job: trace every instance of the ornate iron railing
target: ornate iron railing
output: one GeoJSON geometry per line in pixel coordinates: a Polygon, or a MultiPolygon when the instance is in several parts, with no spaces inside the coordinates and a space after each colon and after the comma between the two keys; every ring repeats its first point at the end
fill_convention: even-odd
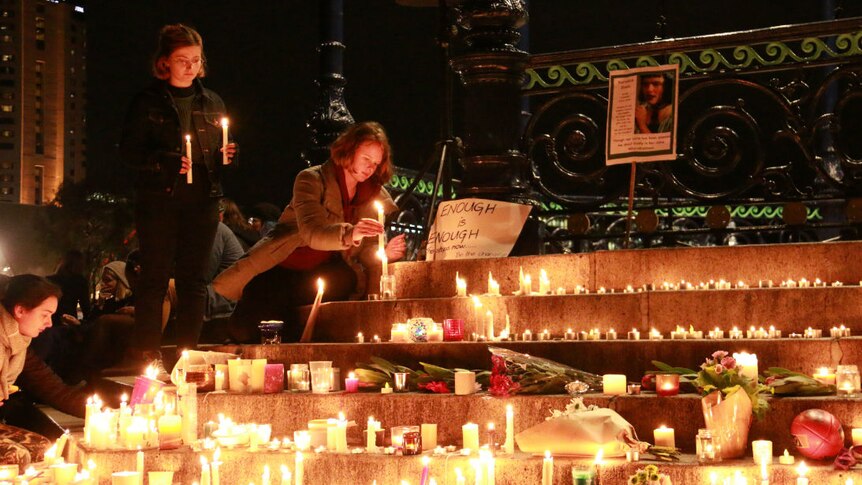
{"type": "MultiPolygon", "coordinates": [[[[543,211],[545,216],[559,221],[567,216],[588,217],[588,224],[562,225],[568,232],[550,239],[576,236],[600,241],[621,235],[620,224],[596,225],[596,221],[617,221],[628,190],[630,166],[606,166],[604,150],[608,105],[608,73],[613,70],[665,64],[680,65],[677,160],[638,165],[635,202],[641,236],[673,231],[674,213],[686,207],[710,207],[719,213],[709,217],[708,208],[684,217],[699,222],[686,230],[739,231],[743,225],[759,231],[815,230],[854,227],[861,219],[856,200],[862,189],[862,17],[731,33],[531,56],[523,93],[530,98],[533,114],[524,133],[524,150],[532,161],[532,184],[545,199],[561,205],[563,210],[543,211]],[[769,220],[752,223],[751,212],[759,205],[784,209],[769,220]],[[664,216],[655,210],[660,207],[671,211],[664,216]]],[[[813,238],[820,239],[834,235],[834,231],[813,238]]]]}

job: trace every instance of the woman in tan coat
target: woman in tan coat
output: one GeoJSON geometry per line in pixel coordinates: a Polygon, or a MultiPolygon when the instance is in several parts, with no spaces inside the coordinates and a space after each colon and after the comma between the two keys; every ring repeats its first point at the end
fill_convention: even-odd
{"type": "MultiPolygon", "coordinates": [[[[391,150],[385,130],[377,122],[363,122],[351,126],[331,145],[329,162],[301,171],[295,181],[292,200],[282,214],[276,227],[252,248],[246,256],[218,276],[214,283],[215,290],[227,298],[239,300],[229,327],[232,338],[243,343],[257,341],[258,335],[257,324],[263,320],[281,320],[287,323],[282,337],[287,341],[297,341],[302,334],[303,323],[291,323],[295,307],[313,302],[316,289],[314,282],[319,276],[326,282],[325,301],[348,299],[351,294],[362,294],[365,290],[364,268],[376,263],[377,237],[385,229],[377,220],[376,201],[381,203],[386,214],[398,209],[383,186],[391,175],[391,150]]],[[[391,239],[385,247],[388,260],[397,261],[404,256],[407,247],[402,234],[391,239]]]]}

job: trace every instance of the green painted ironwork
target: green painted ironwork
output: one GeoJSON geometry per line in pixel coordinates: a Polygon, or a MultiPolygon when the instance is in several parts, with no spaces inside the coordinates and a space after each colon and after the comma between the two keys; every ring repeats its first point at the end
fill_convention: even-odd
{"type": "MultiPolygon", "coordinates": [[[[387,188],[397,191],[405,191],[413,182],[415,178],[404,175],[394,174],[386,185],[387,188]]],[[[433,181],[421,179],[413,192],[420,196],[430,197],[432,193],[434,184],[433,181]]],[[[437,196],[439,197],[443,197],[443,187],[438,185],[437,196]]]]}
{"type": "MultiPolygon", "coordinates": [[[[678,51],[667,54],[667,63],[679,65],[680,74],[701,74],[724,70],[739,70],[820,61],[839,60],[854,56],[862,55],[862,31],[830,35],[826,39],[818,37],[805,37],[794,47],[785,42],[774,41],[753,45],[742,45],[719,49],[709,48],[687,52],[678,51]],[[829,40],[834,41],[834,48],[829,45],[829,40]]],[[[527,78],[524,91],[561,87],[567,83],[573,86],[584,86],[607,82],[610,71],[635,67],[656,66],[662,64],[656,56],[646,55],[634,58],[624,59],[618,58],[607,60],[602,67],[602,62],[581,62],[569,66],[555,65],[542,70],[526,69],[527,78]]]]}
{"type": "MultiPolygon", "coordinates": [[[[740,205],[738,206],[728,207],[733,218],[742,219],[754,219],[767,220],[780,219],[783,214],[783,207],[779,206],[761,205],[740,205]]],[[[704,206],[689,206],[687,207],[661,208],[655,209],[656,214],[661,217],[668,217],[705,218],[710,207],[704,206]]],[[[819,207],[808,207],[808,221],[822,221],[823,217],[819,207]]],[[[618,209],[610,205],[606,206],[611,210],[605,211],[599,211],[606,214],[616,216],[625,216],[628,212],[622,208],[618,209]]]]}

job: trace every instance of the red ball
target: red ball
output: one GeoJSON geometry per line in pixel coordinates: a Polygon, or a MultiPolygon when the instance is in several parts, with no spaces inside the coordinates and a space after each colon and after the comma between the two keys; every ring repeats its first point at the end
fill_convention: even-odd
{"type": "Polygon", "coordinates": [[[809,409],[796,416],[792,422],[790,430],[798,450],[803,456],[816,460],[822,460],[834,458],[842,449],[844,442],[844,433],[841,423],[833,414],[821,409],[809,409]]]}

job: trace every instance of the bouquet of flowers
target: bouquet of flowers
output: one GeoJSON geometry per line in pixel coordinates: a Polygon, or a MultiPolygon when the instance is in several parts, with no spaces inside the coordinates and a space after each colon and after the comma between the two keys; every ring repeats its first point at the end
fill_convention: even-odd
{"type": "MultiPolygon", "coordinates": [[[[394,388],[394,373],[407,373],[407,389],[422,390],[435,393],[451,393],[454,389],[454,373],[460,369],[449,369],[431,364],[420,362],[421,369],[413,370],[408,367],[392,363],[379,357],[371,357],[371,363],[358,363],[355,373],[359,379],[361,387],[378,389],[388,382],[394,388]]],[[[481,386],[487,386],[490,374],[487,370],[472,370],[476,375],[476,383],[481,386]]]]}
{"type": "Polygon", "coordinates": [[[627,483],[631,485],[672,485],[672,483],[669,476],[661,473],[658,471],[658,467],[654,465],[649,465],[642,469],[639,469],[632,475],[628,479],[627,483]]]}
{"type": "Polygon", "coordinates": [[[505,396],[516,394],[565,394],[571,387],[567,390],[567,385],[574,383],[580,383],[578,391],[583,392],[589,389],[602,389],[602,380],[601,376],[578,370],[550,360],[524,354],[503,348],[489,347],[492,357],[492,367],[489,391],[492,395],[505,396]]]}

